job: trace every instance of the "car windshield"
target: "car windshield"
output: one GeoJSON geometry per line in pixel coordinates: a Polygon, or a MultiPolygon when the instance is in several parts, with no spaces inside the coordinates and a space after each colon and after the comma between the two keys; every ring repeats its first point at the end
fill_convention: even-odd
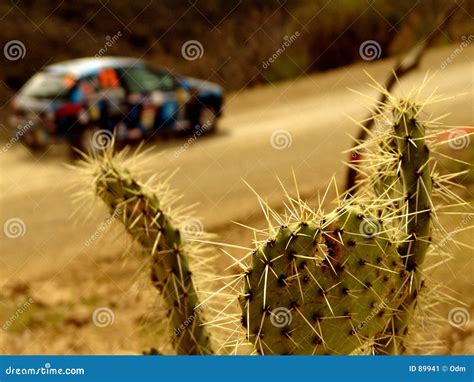
{"type": "Polygon", "coordinates": [[[174,82],[172,76],[167,73],[150,70],[151,69],[140,67],[130,67],[121,70],[120,76],[131,93],[149,92],[154,90],[171,91],[174,89],[174,82]]]}
{"type": "Polygon", "coordinates": [[[40,72],[33,76],[23,87],[20,94],[24,96],[36,98],[57,99],[64,99],[67,95],[70,88],[66,77],[67,76],[44,72],[40,72]]]}

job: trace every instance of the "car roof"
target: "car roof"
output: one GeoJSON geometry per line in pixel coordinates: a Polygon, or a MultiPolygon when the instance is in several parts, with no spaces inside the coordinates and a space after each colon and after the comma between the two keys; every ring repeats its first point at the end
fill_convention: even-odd
{"type": "Polygon", "coordinates": [[[64,74],[73,74],[79,77],[83,77],[89,75],[94,74],[105,68],[115,68],[135,66],[143,66],[144,64],[143,60],[130,57],[112,57],[90,57],[70,60],[50,65],[44,68],[44,70],[51,73],[64,74]]]}

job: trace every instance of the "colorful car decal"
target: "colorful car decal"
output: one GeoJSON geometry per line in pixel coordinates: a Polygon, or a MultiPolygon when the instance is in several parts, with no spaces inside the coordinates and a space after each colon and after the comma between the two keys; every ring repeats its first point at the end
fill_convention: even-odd
{"type": "Polygon", "coordinates": [[[15,109],[32,110],[38,115],[42,116],[34,128],[37,133],[31,135],[31,139],[37,140],[36,144],[45,144],[59,136],[67,138],[73,134],[77,134],[91,124],[103,129],[115,130],[118,139],[131,139],[152,134],[156,131],[167,130],[173,131],[187,129],[198,123],[200,108],[204,105],[210,105],[220,116],[222,103],[222,89],[216,84],[188,77],[177,77],[167,74],[175,84],[174,90],[169,89],[130,93],[127,89],[125,83],[120,77],[128,67],[137,67],[155,73],[163,73],[146,66],[141,60],[122,58],[104,58],[80,59],[46,67],[42,73],[54,76],[60,76],[68,93],[67,99],[44,99],[24,96],[21,91],[14,100],[15,109]]]}

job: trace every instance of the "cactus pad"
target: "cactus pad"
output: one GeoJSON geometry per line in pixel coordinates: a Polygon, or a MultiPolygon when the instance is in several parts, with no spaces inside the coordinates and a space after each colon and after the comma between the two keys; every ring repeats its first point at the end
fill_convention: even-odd
{"type": "Polygon", "coordinates": [[[243,313],[242,322],[247,332],[248,339],[255,344],[258,354],[348,354],[384,328],[407,292],[405,271],[395,247],[391,242],[381,223],[361,210],[353,207],[345,207],[328,216],[320,222],[300,222],[281,227],[275,236],[253,253],[252,266],[246,273],[245,288],[240,300],[243,313]]]}
{"type": "Polygon", "coordinates": [[[209,336],[206,329],[203,325],[202,315],[198,307],[199,302],[189,265],[187,252],[182,240],[180,231],[176,228],[168,214],[161,207],[158,197],[136,181],[132,177],[126,170],[114,165],[110,159],[104,157],[101,161],[100,171],[96,179],[96,193],[108,206],[111,212],[120,211],[119,217],[130,235],[142,246],[145,253],[149,257],[151,265],[151,280],[156,289],[160,292],[167,305],[170,324],[173,329],[173,340],[178,354],[212,354],[209,336]]]}

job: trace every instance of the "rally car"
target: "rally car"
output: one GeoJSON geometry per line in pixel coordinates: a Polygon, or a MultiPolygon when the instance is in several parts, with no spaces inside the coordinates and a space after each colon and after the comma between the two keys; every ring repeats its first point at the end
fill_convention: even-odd
{"type": "Polygon", "coordinates": [[[146,139],[162,133],[170,134],[197,129],[201,129],[202,133],[214,131],[218,120],[222,113],[223,95],[222,88],[217,84],[193,78],[174,75],[168,71],[156,68],[139,59],[115,57],[92,57],[72,60],[48,66],[33,76],[21,89],[12,102],[12,116],[11,121],[24,144],[33,150],[43,149],[49,145],[64,140],[81,151],[91,151],[91,137],[103,134],[115,135],[115,141],[119,143],[146,139]]]}

